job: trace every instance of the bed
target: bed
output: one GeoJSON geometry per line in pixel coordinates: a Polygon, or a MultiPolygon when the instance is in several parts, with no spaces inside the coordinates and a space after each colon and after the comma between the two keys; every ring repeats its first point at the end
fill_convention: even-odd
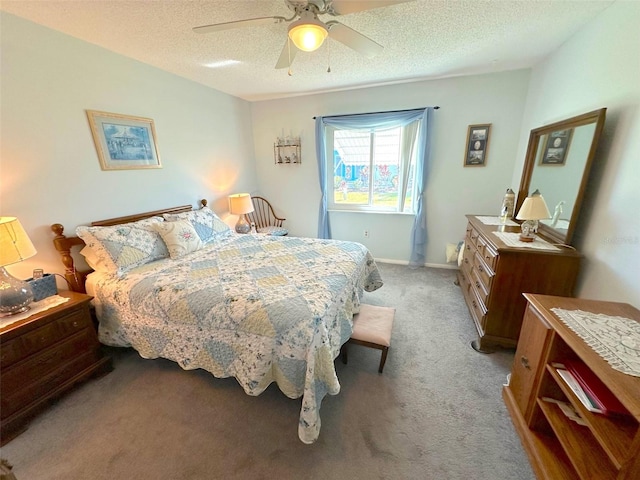
{"type": "Polygon", "coordinates": [[[306,238],[235,234],[203,202],[201,208],[194,210],[188,205],[96,222],[78,228],[75,236],[65,236],[62,224],[51,225],[55,235],[54,244],[65,266],[65,275],[73,290],[91,293],[99,322],[99,337],[103,344],[119,347],[132,347],[144,358],[167,358],[188,370],[202,368],[218,378],[235,377],[248,395],[260,395],[273,381],[288,398],[303,398],[297,433],[303,443],[314,443],[320,431],[320,404],[327,394],[335,395],[341,390],[333,362],[352,333],[352,316],[358,312],[363,291],[372,291],[382,287],[382,280],[371,253],[360,243],[306,238]],[[71,249],[78,246],[92,270],[82,271],[76,269],[71,249]]]}

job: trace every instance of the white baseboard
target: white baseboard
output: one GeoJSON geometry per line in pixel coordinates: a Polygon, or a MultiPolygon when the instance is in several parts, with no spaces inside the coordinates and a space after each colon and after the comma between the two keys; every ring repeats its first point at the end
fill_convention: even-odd
{"type": "MultiPolygon", "coordinates": [[[[459,270],[458,266],[455,264],[442,264],[426,263],[420,266],[427,267],[444,269],[459,270]]],[[[409,261],[398,260],[394,259],[374,258],[376,262],[393,264],[404,265],[409,265],[409,261]]]]}

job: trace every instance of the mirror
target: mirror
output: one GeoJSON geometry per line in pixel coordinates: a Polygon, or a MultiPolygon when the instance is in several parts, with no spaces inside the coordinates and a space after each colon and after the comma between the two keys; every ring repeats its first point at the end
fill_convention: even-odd
{"type": "Polygon", "coordinates": [[[544,198],[553,218],[539,222],[539,232],[547,239],[554,243],[570,244],[576,224],[590,169],[604,124],[606,107],[591,112],[531,130],[515,211],[517,213],[528,194],[538,189],[544,198]]]}

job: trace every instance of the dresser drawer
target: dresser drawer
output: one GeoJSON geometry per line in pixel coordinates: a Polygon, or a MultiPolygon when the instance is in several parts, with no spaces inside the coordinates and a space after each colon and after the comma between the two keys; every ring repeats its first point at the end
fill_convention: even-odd
{"type": "Polygon", "coordinates": [[[470,225],[470,230],[467,231],[467,235],[470,242],[473,246],[477,246],[479,235],[478,231],[477,231],[471,226],[470,225]]]}
{"type": "Polygon", "coordinates": [[[0,384],[3,394],[10,394],[21,387],[28,384],[54,370],[66,362],[72,359],[80,352],[94,351],[98,346],[95,333],[92,329],[86,328],[68,339],[61,342],[9,368],[3,370],[0,379],[0,384]]]}
{"type": "Polygon", "coordinates": [[[476,291],[478,297],[484,305],[486,310],[487,301],[489,294],[489,290],[486,289],[476,270],[474,269],[471,275],[471,282],[475,291],[476,291]]]}
{"type": "Polygon", "coordinates": [[[469,272],[473,266],[475,251],[474,247],[466,243],[465,244],[463,255],[462,266],[469,272]]]}
{"type": "Polygon", "coordinates": [[[487,292],[491,291],[491,287],[494,275],[494,272],[487,267],[482,258],[478,253],[476,253],[473,260],[473,265],[474,269],[477,274],[479,279],[483,284],[487,292]]]}
{"type": "Polygon", "coordinates": [[[26,357],[50,346],[67,336],[91,326],[90,317],[84,308],[77,308],[58,318],[45,324],[40,327],[12,340],[3,343],[0,355],[0,368],[4,369],[26,357]]]}
{"type": "Polygon", "coordinates": [[[477,240],[477,251],[487,265],[495,272],[497,260],[497,253],[491,248],[483,237],[479,236],[477,240]]]}
{"type": "Polygon", "coordinates": [[[485,334],[484,333],[486,320],[487,311],[484,305],[480,300],[475,293],[475,290],[471,284],[471,286],[469,298],[470,302],[470,309],[475,322],[481,335],[485,334]]]}

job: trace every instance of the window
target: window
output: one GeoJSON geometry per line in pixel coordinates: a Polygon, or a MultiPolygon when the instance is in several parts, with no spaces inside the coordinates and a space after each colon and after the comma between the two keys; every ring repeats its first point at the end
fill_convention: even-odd
{"type": "Polygon", "coordinates": [[[416,133],[419,120],[403,127],[362,129],[347,129],[328,125],[325,130],[325,140],[327,151],[327,178],[328,208],[336,210],[352,210],[381,212],[414,213],[414,192],[416,169],[416,133]]]}

